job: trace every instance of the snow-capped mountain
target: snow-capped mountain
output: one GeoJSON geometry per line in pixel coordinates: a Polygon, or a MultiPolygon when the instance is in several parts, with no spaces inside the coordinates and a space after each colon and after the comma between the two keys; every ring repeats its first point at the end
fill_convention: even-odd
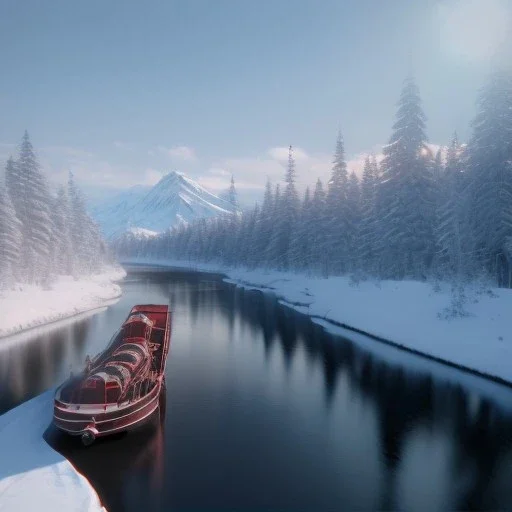
{"type": "Polygon", "coordinates": [[[152,238],[156,236],[158,236],[158,232],[149,230],[144,228],[136,227],[132,227],[126,232],[132,235],[134,237],[140,239],[147,239],[152,238]]]}
{"type": "Polygon", "coordinates": [[[230,214],[234,212],[233,204],[209,192],[194,181],[181,173],[173,171],[166,175],[154,186],[148,190],[143,187],[134,187],[91,209],[92,214],[101,227],[104,234],[108,239],[116,238],[128,231],[138,234],[152,232],[161,232],[181,222],[189,222],[199,218],[210,217],[221,214],[230,214]]]}

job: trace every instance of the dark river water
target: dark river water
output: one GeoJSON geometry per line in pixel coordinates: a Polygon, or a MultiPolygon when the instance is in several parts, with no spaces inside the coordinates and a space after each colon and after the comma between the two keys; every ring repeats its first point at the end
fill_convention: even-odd
{"type": "Polygon", "coordinates": [[[49,426],[45,439],[68,458],[92,483],[109,511],[204,510],[376,510],[512,509],[512,389],[457,371],[353,334],[348,337],[329,334],[319,325],[279,304],[272,295],[239,289],[212,275],[139,268],[130,272],[123,285],[123,299],[96,315],[10,340],[0,340],[0,414],[66,379],[71,369],[80,369],[87,354],[93,355],[102,349],[135,303],[169,303],[173,311],[172,340],[160,410],[151,423],[139,430],[102,440],[85,449],[77,439],[61,435],[49,426]]]}

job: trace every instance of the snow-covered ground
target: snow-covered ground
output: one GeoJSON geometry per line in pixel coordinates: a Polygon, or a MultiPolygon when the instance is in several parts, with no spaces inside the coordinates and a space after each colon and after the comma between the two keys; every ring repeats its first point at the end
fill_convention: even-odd
{"type": "Polygon", "coordinates": [[[0,511],[5,512],[16,512],[36,510],[41,511],[70,511],[83,512],[104,511],[97,494],[86,479],[76,471],[70,463],[46,443],[42,436],[52,419],[54,390],[50,390],[10,411],[0,417],[0,511]]]}
{"type": "Polygon", "coordinates": [[[410,281],[365,281],[355,285],[347,277],[316,278],[290,273],[260,270],[231,269],[215,265],[145,259],[136,261],[141,263],[172,266],[226,274],[228,281],[247,288],[266,290],[274,293],[286,304],[299,311],[313,316],[328,329],[339,332],[338,328],[322,319],[338,323],[429,356],[512,383],[512,289],[494,289],[489,293],[481,293],[476,286],[467,290],[469,300],[466,308],[470,316],[462,318],[445,319],[438,317],[450,303],[451,297],[448,285],[442,285],[440,291],[434,291],[432,284],[410,281]]]}
{"type": "MultiPolygon", "coordinates": [[[[43,439],[44,432],[52,420],[54,390],[50,390],[10,411],[0,417],[0,511],[48,510],[52,511],[59,510],[85,512],[104,510],[94,490],[86,479],[62,456],[53,450],[43,439]]],[[[60,276],[49,291],[33,286],[24,286],[0,294],[0,308],[3,320],[0,324],[0,336],[5,336],[101,308],[117,299],[121,294],[121,287],[114,282],[120,280],[127,274],[121,267],[112,267],[99,274],[86,279],[75,280],[69,276],[60,276]]]]}
{"type": "Polygon", "coordinates": [[[117,299],[121,294],[121,287],[114,282],[120,280],[127,274],[121,267],[110,267],[100,274],[87,278],[76,280],[69,276],[60,276],[48,291],[35,286],[23,285],[14,290],[0,292],[0,309],[2,316],[0,323],[0,337],[10,335],[37,326],[59,320],[102,307],[117,299]]]}

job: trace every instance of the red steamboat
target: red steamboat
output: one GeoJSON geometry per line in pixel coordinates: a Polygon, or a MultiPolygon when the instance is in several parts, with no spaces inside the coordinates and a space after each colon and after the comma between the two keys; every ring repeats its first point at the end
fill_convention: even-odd
{"type": "Polygon", "coordinates": [[[163,386],[165,367],[170,341],[170,311],[167,305],[137,305],[132,308],[128,317],[119,330],[113,337],[106,350],[99,354],[92,360],[86,358],[86,367],[82,373],[76,376],[72,376],[57,389],[54,402],[54,424],[60,429],[72,435],[80,436],[85,445],[91,444],[97,437],[128,430],[139,424],[151,416],[159,407],[159,396],[163,386]]]}

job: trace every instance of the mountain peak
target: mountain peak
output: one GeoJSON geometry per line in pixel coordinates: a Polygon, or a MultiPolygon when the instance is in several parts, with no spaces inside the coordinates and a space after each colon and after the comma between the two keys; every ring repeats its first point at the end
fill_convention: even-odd
{"type": "Polygon", "coordinates": [[[142,188],[140,195],[135,191],[127,196],[122,196],[120,201],[105,202],[102,206],[93,211],[93,215],[100,225],[106,237],[112,239],[122,235],[127,231],[148,230],[152,232],[162,232],[182,222],[188,223],[197,219],[219,215],[233,214],[236,209],[234,205],[208,191],[183,173],[176,171],[170,171],[161,178],[159,182],[149,190],[142,188]]]}

